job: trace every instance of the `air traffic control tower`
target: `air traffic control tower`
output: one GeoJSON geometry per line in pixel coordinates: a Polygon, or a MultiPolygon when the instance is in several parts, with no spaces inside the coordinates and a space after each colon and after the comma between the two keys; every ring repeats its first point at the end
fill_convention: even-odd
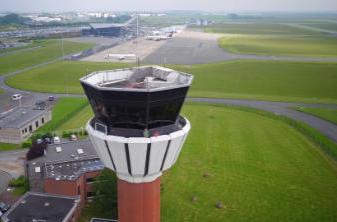
{"type": "Polygon", "coordinates": [[[194,76],[188,74],[157,66],[145,66],[133,68],[94,72],[84,77],[80,80],[86,94],[94,112],[94,117],[88,122],[86,127],[92,143],[105,166],[116,172],[118,179],[118,222],[160,222],[160,179],[162,172],[168,169],[176,162],[191,127],[189,121],[179,114],[194,76]]]}

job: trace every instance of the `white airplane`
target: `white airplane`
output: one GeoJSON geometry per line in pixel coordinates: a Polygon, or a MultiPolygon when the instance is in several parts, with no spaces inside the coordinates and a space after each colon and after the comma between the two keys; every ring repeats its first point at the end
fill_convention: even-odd
{"type": "Polygon", "coordinates": [[[152,40],[157,41],[171,39],[172,37],[165,35],[150,35],[145,38],[148,40],[152,40]]]}
{"type": "Polygon", "coordinates": [[[109,54],[104,58],[109,59],[116,59],[120,60],[131,59],[136,59],[136,55],[134,54],[109,54]]]}
{"type": "Polygon", "coordinates": [[[150,35],[145,38],[148,40],[160,41],[161,39],[162,38],[158,35],[150,35]]]}

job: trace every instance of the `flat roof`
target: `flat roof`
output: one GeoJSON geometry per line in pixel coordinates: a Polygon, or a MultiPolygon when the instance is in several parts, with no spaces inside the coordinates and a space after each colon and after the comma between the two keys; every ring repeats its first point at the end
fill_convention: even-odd
{"type": "Polygon", "coordinates": [[[28,192],[15,203],[12,207],[3,217],[4,222],[5,221],[21,222],[34,221],[62,222],[74,212],[79,202],[79,197],[72,197],[40,193],[28,192]]]}
{"type": "Polygon", "coordinates": [[[124,24],[108,23],[90,23],[89,25],[93,28],[95,29],[106,28],[124,27],[125,26],[124,24]]]}
{"type": "Polygon", "coordinates": [[[43,110],[35,109],[32,107],[19,107],[1,114],[0,115],[0,128],[20,128],[31,122],[48,111],[47,110],[43,110]]]}
{"type": "Polygon", "coordinates": [[[99,89],[105,90],[128,91],[156,91],[169,89],[190,86],[193,78],[193,76],[189,74],[173,70],[168,68],[157,66],[140,66],[142,67],[137,67],[121,69],[101,71],[94,72],[82,78],[81,77],[81,82],[92,86],[99,89]]]}
{"type": "Polygon", "coordinates": [[[104,164],[100,160],[92,144],[88,138],[83,140],[73,141],[68,141],[57,144],[49,144],[44,155],[40,157],[28,161],[28,171],[29,175],[40,176],[47,178],[52,178],[58,180],[75,180],[84,173],[94,171],[100,170],[104,168],[104,164]]]}

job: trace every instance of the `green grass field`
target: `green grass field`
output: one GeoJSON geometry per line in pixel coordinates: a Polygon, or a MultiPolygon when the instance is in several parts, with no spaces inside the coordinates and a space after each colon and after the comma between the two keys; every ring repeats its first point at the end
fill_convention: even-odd
{"type": "Polygon", "coordinates": [[[19,146],[21,145],[14,144],[0,143],[0,151],[6,151],[13,150],[21,147],[19,146]]]}
{"type": "Polygon", "coordinates": [[[226,50],[234,53],[245,54],[268,55],[281,55],[317,57],[337,57],[337,38],[328,36],[312,37],[307,37],[299,36],[301,37],[287,36],[278,36],[234,35],[227,35],[219,40],[219,45],[226,50]]]}
{"type": "Polygon", "coordinates": [[[192,123],[192,130],[176,166],[164,174],[162,200],[162,220],[166,222],[175,221],[313,221],[334,221],[337,217],[337,170],[336,165],[324,156],[319,149],[296,130],[281,121],[268,118],[252,113],[221,107],[197,105],[186,105],[183,111],[192,123]],[[216,202],[223,202],[224,209],[215,209],[216,202]],[[194,196],[196,201],[191,201],[194,196]]]}
{"type": "MultiPolygon", "coordinates": [[[[227,98],[250,99],[281,101],[295,101],[310,102],[337,103],[337,64],[329,63],[311,63],[289,62],[265,61],[232,61],[212,64],[187,66],[171,66],[174,68],[194,74],[195,78],[191,89],[189,95],[195,97],[208,97],[227,98]]],[[[87,69],[89,71],[109,69],[121,67],[127,65],[125,64],[88,63],[78,62],[66,62],[62,63],[57,63],[33,70],[11,77],[5,81],[14,88],[35,91],[61,93],[81,93],[83,92],[78,79],[85,74],[87,69]]]]}
{"type": "Polygon", "coordinates": [[[329,63],[305,63],[287,62],[265,61],[234,61],[212,64],[185,66],[174,66],[174,67],[186,72],[194,74],[195,78],[189,95],[193,97],[208,97],[227,98],[250,99],[282,101],[322,102],[337,103],[337,64],[329,63]]]}
{"type": "Polygon", "coordinates": [[[299,107],[295,109],[302,112],[308,113],[310,114],[326,120],[334,123],[337,124],[337,109],[321,108],[320,108],[299,107]]]}
{"type": "MultiPolygon", "coordinates": [[[[16,70],[18,70],[34,65],[53,60],[62,56],[61,44],[59,40],[42,40],[35,44],[39,45],[44,46],[36,50],[19,52],[17,53],[0,57],[0,75],[6,74],[16,70]]],[[[89,48],[93,46],[92,44],[83,43],[79,43],[64,41],[64,51],[65,55],[78,52],[89,48]]]]}
{"type": "Polygon", "coordinates": [[[264,22],[266,23],[250,22],[245,23],[228,23],[216,24],[206,27],[205,30],[206,32],[217,33],[238,34],[242,34],[265,35],[318,35],[319,33],[314,31],[303,29],[298,28],[276,23],[270,23],[264,22]]]}
{"type": "Polygon", "coordinates": [[[52,120],[37,130],[36,133],[43,133],[52,132],[56,130],[59,130],[59,127],[69,120],[70,120],[75,116],[80,113],[81,110],[85,108],[88,104],[86,99],[84,98],[73,98],[69,97],[69,98],[64,97],[59,99],[53,108],[52,113],[52,120]]]}
{"type": "Polygon", "coordinates": [[[56,130],[60,131],[76,129],[83,127],[84,128],[89,119],[93,117],[93,113],[90,105],[88,104],[83,108],[74,116],[65,122],[60,125],[56,130]]]}
{"type": "Polygon", "coordinates": [[[48,92],[59,93],[83,93],[82,89],[80,85],[79,79],[84,76],[88,73],[98,70],[104,70],[118,68],[128,66],[127,64],[100,63],[92,62],[71,62],[68,61],[64,62],[59,62],[16,75],[7,79],[6,83],[15,88],[20,88],[32,91],[48,92]]]}

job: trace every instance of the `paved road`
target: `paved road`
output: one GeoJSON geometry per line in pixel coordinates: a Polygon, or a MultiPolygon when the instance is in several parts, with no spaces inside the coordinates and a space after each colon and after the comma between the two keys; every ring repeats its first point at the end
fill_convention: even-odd
{"type": "Polygon", "coordinates": [[[315,62],[337,62],[337,57],[333,58],[315,58],[295,56],[270,56],[248,55],[231,53],[226,51],[218,45],[218,40],[223,34],[206,33],[187,30],[171,39],[166,41],[166,43],[157,50],[142,60],[143,63],[150,64],[203,64],[228,60],[236,60],[245,59],[275,61],[292,61],[315,62]]]}
{"type": "Polygon", "coordinates": [[[0,168],[0,194],[4,191],[5,191],[7,187],[9,182],[12,178],[10,174],[4,171],[3,172],[0,168]]]}
{"type": "Polygon", "coordinates": [[[8,183],[12,178],[16,178],[24,174],[24,166],[23,168],[24,162],[24,158],[27,151],[27,149],[21,149],[23,150],[13,151],[1,151],[0,154],[0,193],[2,193],[7,187],[8,183]]]}
{"type": "Polygon", "coordinates": [[[232,105],[249,107],[266,111],[271,112],[278,115],[282,115],[298,121],[304,122],[313,128],[317,130],[332,140],[337,144],[337,125],[332,123],[308,114],[291,109],[291,107],[301,106],[306,107],[329,108],[333,108],[337,109],[337,105],[331,104],[313,104],[297,103],[275,102],[260,101],[248,100],[239,100],[225,99],[203,98],[188,98],[188,101],[219,104],[232,105]]]}

